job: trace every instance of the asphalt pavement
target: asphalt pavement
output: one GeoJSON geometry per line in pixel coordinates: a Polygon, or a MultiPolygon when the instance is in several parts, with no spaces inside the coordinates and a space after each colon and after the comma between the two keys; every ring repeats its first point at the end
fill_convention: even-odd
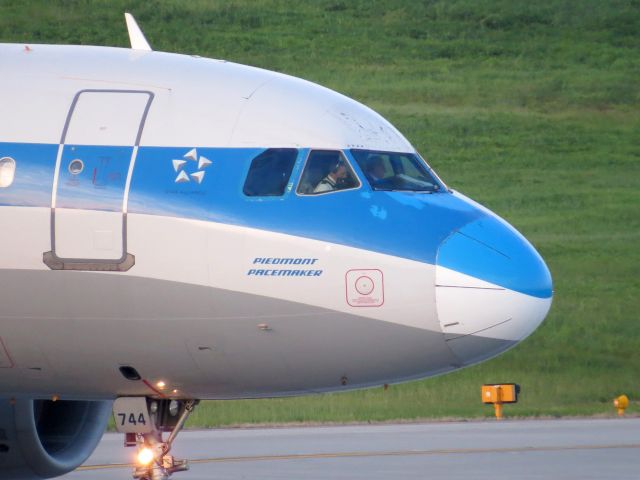
{"type": "MultiPolygon", "coordinates": [[[[255,479],[365,479],[369,480],[414,479],[640,479],[640,418],[617,419],[515,420],[313,427],[225,429],[181,432],[172,451],[176,457],[191,459],[191,471],[174,474],[173,478],[180,480],[255,479]]],[[[123,447],[123,435],[109,433],[105,435],[97,449],[84,466],[63,478],[67,480],[100,479],[130,479],[135,449],[123,447]]]]}

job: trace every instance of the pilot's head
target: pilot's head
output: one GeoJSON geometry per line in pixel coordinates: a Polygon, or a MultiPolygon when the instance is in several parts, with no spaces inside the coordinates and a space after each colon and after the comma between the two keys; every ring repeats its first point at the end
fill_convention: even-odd
{"type": "Polygon", "coordinates": [[[347,171],[345,163],[340,159],[337,160],[337,161],[333,163],[330,172],[332,176],[336,179],[343,179],[347,177],[347,171]]]}

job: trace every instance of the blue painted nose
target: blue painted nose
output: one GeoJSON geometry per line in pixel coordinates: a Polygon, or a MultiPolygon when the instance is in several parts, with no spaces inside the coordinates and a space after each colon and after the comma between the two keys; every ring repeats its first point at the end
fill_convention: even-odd
{"type": "Polygon", "coordinates": [[[507,289],[539,298],[550,298],[552,294],[552,281],[550,273],[544,261],[531,244],[516,230],[506,222],[496,217],[486,216],[463,227],[445,241],[439,251],[437,263],[442,266],[507,289]]]}
{"type": "Polygon", "coordinates": [[[518,232],[506,222],[493,215],[487,215],[458,230],[442,243],[439,249],[436,264],[436,301],[439,320],[449,346],[464,364],[474,363],[496,355],[525,338],[543,321],[551,305],[552,293],[552,282],[550,273],[545,263],[533,246],[518,232]]]}

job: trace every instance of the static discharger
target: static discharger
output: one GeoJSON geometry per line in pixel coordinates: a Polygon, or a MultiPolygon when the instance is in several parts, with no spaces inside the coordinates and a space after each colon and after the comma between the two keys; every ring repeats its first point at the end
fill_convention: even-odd
{"type": "Polygon", "coordinates": [[[496,419],[500,420],[503,419],[503,412],[502,405],[506,403],[517,403],[520,390],[520,386],[517,384],[512,383],[508,384],[487,384],[483,385],[481,391],[483,404],[493,404],[494,406],[496,419]]]}
{"type": "Polygon", "coordinates": [[[614,399],[613,402],[614,407],[617,409],[617,413],[619,416],[623,416],[627,407],[628,407],[629,403],[629,398],[625,395],[623,394],[614,399]]]}

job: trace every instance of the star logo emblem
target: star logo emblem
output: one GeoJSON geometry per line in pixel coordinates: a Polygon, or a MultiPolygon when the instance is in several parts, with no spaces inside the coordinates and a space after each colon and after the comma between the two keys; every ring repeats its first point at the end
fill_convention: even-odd
{"type": "Polygon", "coordinates": [[[175,183],[187,183],[192,181],[201,185],[205,177],[205,169],[211,165],[212,161],[203,156],[199,156],[195,147],[189,151],[180,159],[173,159],[172,162],[173,168],[177,175],[175,179],[175,183]]]}

